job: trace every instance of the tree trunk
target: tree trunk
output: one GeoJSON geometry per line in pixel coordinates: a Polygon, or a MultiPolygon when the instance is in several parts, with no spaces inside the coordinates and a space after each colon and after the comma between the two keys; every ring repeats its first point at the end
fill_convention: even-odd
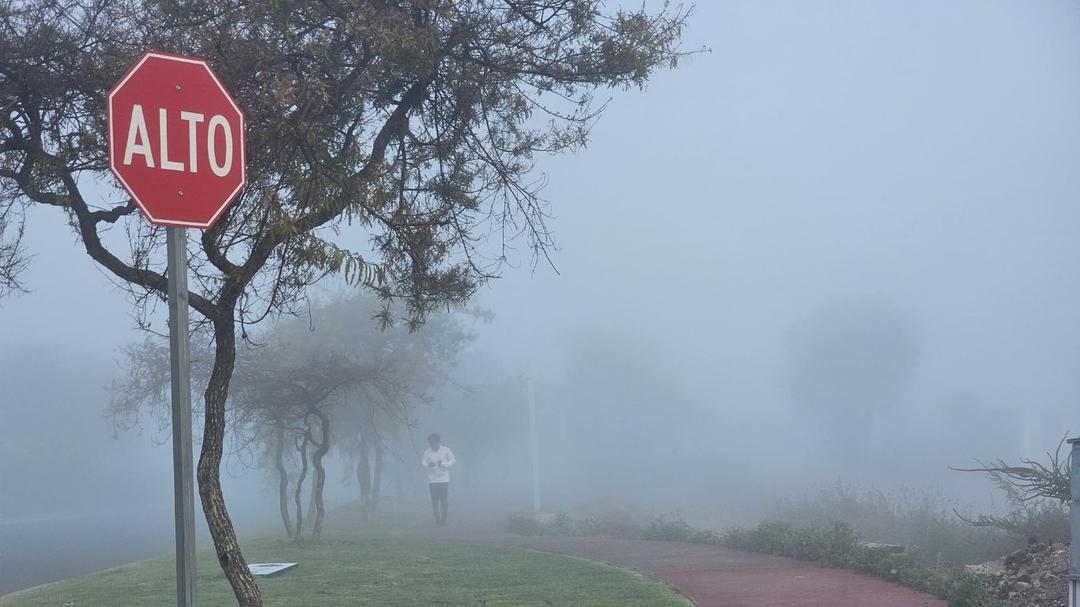
{"type": "Polygon", "coordinates": [[[297,444],[297,450],[299,451],[301,464],[300,469],[294,489],[294,500],[296,512],[296,517],[295,534],[294,538],[296,542],[302,541],[302,494],[303,484],[307,474],[307,445],[308,443],[307,432],[297,444]]]}
{"type": "Polygon", "coordinates": [[[288,500],[288,473],[284,463],[283,455],[284,453],[285,429],[281,427],[276,428],[275,461],[276,468],[279,476],[279,508],[282,519],[288,538],[293,539],[293,529],[289,511],[288,500]]]}
{"type": "MultiPolygon", "coordinates": [[[[404,465],[400,457],[395,458],[393,466],[394,473],[395,495],[398,504],[404,503],[404,491],[402,475],[404,465]]],[[[397,441],[397,453],[402,453],[400,445],[400,440],[397,441]]]]}
{"type": "Polygon", "coordinates": [[[353,454],[347,450],[342,450],[342,476],[340,482],[342,485],[347,484],[353,475],[354,458],[354,454],[353,454]]]}
{"type": "Polygon", "coordinates": [[[309,517],[316,512],[316,493],[317,489],[315,484],[316,483],[312,482],[311,488],[308,493],[307,510],[309,517]]]}
{"type": "Polygon", "coordinates": [[[319,540],[325,515],[323,493],[325,485],[326,473],[323,464],[323,458],[329,450],[330,426],[329,417],[317,410],[313,413],[318,417],[320,424],[320,441],[316,443],[316,450],[313,456],[313,461],[315,472],[313,488],[313,493],[315,500],[315,520],[312,535],[314,540],[319,540]]]}
{"type": "Polygon", "coordinates": [[[360,435],[360,455],[357,470],[357,474],[360,490],[361,513],[363,520],[369,520],[370,516],[371,492],[372,485],[371,480],[371,468],[369,456],[369,443],[367,430],[365,428],[360,435]]]}
{"type": "Polygon", "coordinates": [[[384,457],[384,446],[381,440],[376,439],[374,443],[375,453],[374,467],[371,493],[370,508],[373,515],[377,512],[381,489],[381,485],[384,457]]]}
{"type": "Polygon", "coordinates": [[[224,314],[213,320],[216,347],[213,371],[204,395],[205,411],[203,438],[197,469],[197,477],[201,503],[214,545],[219,564],[231,586],[239,607],[262,607],[261,592],[245,561],[236,538],[235,532],[225,505],[220,483],[220,470],[224,441],[226,404],[229,386],[235,363],[235,327],[231,314],[224,314]]]}

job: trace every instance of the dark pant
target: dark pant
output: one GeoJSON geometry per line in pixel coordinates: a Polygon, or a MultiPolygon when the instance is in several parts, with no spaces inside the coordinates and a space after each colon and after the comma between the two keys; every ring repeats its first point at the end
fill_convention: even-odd
{"type": "Polygon", "coordinates": [[[445,524],[448,506],[448,494],[449,482],[437,482],[435,483],[429,483],[429,489],[431,497],[434,517],[437,524],[445,524]]]}
{"type": "Polygon", "coordinates": [[[437,482],[435,483],[429,483],[429,489],[432,500],[446,500],[448,496],[448,492],[449,482],[437,482]]]}

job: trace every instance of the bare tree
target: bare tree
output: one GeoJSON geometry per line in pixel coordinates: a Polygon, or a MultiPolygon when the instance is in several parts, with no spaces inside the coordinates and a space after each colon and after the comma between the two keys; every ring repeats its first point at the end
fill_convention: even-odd
{"type": "MultiPolygon", "coordinates": [[[[64,213],[89,255],[128,288],[142,310],[166,293],[162,230],[135,218],[136,206],[117,189],[108,190],[104,104],[109,87],[141,51],[152,48],[206,57],[246,111],[249,129],[248,186],[216,225],[200,235],[188,259],[192,288],[188,302],[213,335],[213,368],[203,396],[203,434],[197,470],[199,494],[219,562],[241,606],[261,606],[261,595],[241,553],[220,487],[227,399],[236,357],[237,334],[268,316],[295,311],[311,284],[332,273],[373,289],[385,300],[404,299],[408,325],[418,327],[427,312],[447,302],[464,302],[484,280],[498,275],[519,236],[543,259],[551,248],[546,206],[538,193],[544,181],[531,176],[533,155],[571,150],[583,144],[599,111],[591,101],[597,87],[642,87],[656,69],[672,66],[680,56],[677,44],[689,12],[681,7],[605,12],[599,0],[336,0],[305,0],[284,3],[160,0],[31,0],[0,5],[0,203],[52,206],[64,213]],[[350,224],[368,237],[367,254],[346,248],[338,234],[350,224]]],[[[20,218],[5,216],[6,230],[21,230],[20,218]]],[[[380,320],[395,321],[386,307],[380,320]]]]}
{"type": "MultiPolygon", "coordinates": [[[[313,517],[312,540],[320,539],[325,513],[323,496],[326,477],[324,459],[331,448],[333,410],[341,404],[339,397],[347,390],[363,385],[379,385],[386,370],[377,365],[353,360],[330,353],[308,358],[314,351],[293,352],[279,345],[251,351],[241,359],[234,381],[234,443],[237,449],[257,448],[260,443],[264,444],[263,451],[274,453],[276,473],[279,477],[279,499],[283,520],[288,520],[287,501],[283,498],[288,486],[287,471],[279,454],[285,433],[301,438],[298,449],[305,477],[309,455],[313,474],[311,492],[313,517]]],[[[302,525],[291,530],[286,522],[286,533],[299,541],[302,536],[302,525]]],[[[296,491],[300,492],[303,478],[297,477],[296,491]]]]}
{"type": "MultiPolygon", "coordinates": [[[[360,512],[366,520],[377,508],[386,453],[386,440],[414,423],[415,407],[429,401],[429,391],[450,380],[451,371],[461,350],[474,336],[464,328],[463,322],[469,319],[487,320],[491,314],[474,310],[430,314],[421,328],[412,332],[406,327],[392,327],[379,331],[375,323],[363,321],[378,315],[381,304],[372,297],[347,296],[313,306],[307,318],[281,323],[261,338],[278,348],[290,351],[291,365],[301,365],[306,358],[325,357],[366,365],[364,378],[352,383],[344,393],[336,397],[337,406],[323,409],[336,429],[335,443],[349,470],[354,472],[360,489],[360,512]]],[[[269,385],[286,374],[276,371],[269,385]]],[[[313,491],[311,504],[313,509],[317,493],[313,491]]],[[[347,471],[345,479],[354,475],[347,471]]]]}
{"type": "MultiPolygon", "coordinates": [[[[353,295],[313,307],[307,319],[289,319],[256,336],[261,345],[239,350],[230,395],[228,425],[231,430],[228,454],[241,466],[261,468],[276,477],[280,512],[287,536],[299,540],[290,511],[290,490],[299,464],[309,465],[313,474],[306,510],[313,515],[313,539],[321,534],[326,509],[322,507],[325,484],[324,458],[340,441],[344,460],[352,463],[354,454],[365,453],[355,471],[361,486],[362,511],[366,518],[377,505],[385,448],[385,437],[411,424],[411,405],[428,401],[424,391],[446,380],[459,350],[474,337],[459,324],[459,317],[489,315],[476,312],[432,314],[418,331],[396,326],[380,330],[372,317],[381,305],[375,298],[353,295]],[[374,448],[374,465],[367,459],[374,448]],[[341,427],[341,436],[335,436],[334,427],[341,427]],[[363,436],[358,447],[352,437],[363,436]],[[297,450],[285,446],[296,443],[297,450]]],[[[118,429],[141,427],[146,419],[155,422],[159,432],[166,432],[170,416],[169,349],[162,339],[150,338],[125,348],[127,376],[112,384],[111,414],[118,429]]],[[[194,392],[210,380],[212,356],[207,334],[197,333],[192,341],[194,392]]]]}

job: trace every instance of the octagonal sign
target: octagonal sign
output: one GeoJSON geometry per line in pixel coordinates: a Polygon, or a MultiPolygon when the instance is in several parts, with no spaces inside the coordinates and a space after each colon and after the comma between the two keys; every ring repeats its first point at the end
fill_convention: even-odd
{"type": "Polygon", "coordinates": [[[148,219],[158,225],[209,229],[239,194],[246,182],[245,119],[242,111],[204,59],[149,51],[139,58],[114,86],[108,95],[109,168],[148,219]]]}

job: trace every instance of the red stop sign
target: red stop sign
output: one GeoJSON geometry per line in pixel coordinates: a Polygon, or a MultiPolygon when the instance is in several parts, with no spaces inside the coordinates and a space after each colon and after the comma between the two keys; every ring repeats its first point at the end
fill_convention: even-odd
{"type": "Polygon", "coordinates": [[[244,114],[204,59],[149,51],[137,60],[113,87],[108,96],[109,167],[151,223],[167,226],[209,228],[241,191],[246,182],[246,168],[244,114]]]}

